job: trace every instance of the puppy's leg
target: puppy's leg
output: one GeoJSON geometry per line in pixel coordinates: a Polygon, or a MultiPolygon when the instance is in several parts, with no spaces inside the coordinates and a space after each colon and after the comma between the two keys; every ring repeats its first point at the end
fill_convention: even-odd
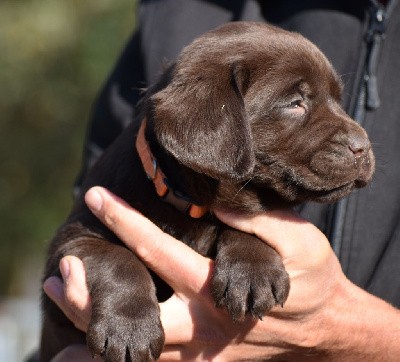
{"type": "MultiPolygon", "coordinates": [[[[75,255],[83,261],[87,276],[87,282],[92,304],[92,313],[86,337],[88,346],[93,355],[101,355],[107,361],[148,361],[159,357],[164,344],[164,335],[159,316],[159,310],[154,285],[148,271],[132,252],[122,246],[116,245],[100,239],[84,237],[62,246],[61,255],[75,255]]],[[[63,340],[64,336],[63,328],[53,331],[55,337],[63,340]]],[[[52,327],[56,326],[53,320],[52,327]]],[[[49,335],[48,331],[43,335],[49,335]]],[[[51,316],[45,317],[51,319],[51,316]]]]}
{"type": "Polygon", "coordinates": [[[43,303],[49,308],[44,312],[42,325],[41,342],[38,361],[43,362],[48,362],[59,352],[68,346],[76,344],[85,344],[85,334],[75,328],[73,324],[64,316],[60,310],[56,309],[57,307],[49,300],[47,296],[44,296],[43,303]]]}
{"type": "Polygon", "coordinates": [[[230,229],[226,229],[221,234],[218,240],[217,254],[215,264],[215,270],[212,283],[212,291],[214,299],[218,307],[226,307],[234,320],[243,320],[247,313],[256,318],[260,318],[275,305],[282,305],[287,298],[289,290],[289,278],[281,259],[275,250],[254,236],[230,229]]]}

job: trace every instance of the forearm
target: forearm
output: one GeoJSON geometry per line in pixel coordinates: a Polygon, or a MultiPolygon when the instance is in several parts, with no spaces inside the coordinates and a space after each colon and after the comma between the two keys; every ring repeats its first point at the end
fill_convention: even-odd
{"type": "Polygon", "coordinates": [[[326,356],[326,360],[361,361],[400,361],[400,311],[380,299],[370,294],[347,281],[337,289],[337,296],[333,301],[333,308],[326,308],[324,312],[324,332],[319,336],[323,338],[320,347],[326,356]]]}

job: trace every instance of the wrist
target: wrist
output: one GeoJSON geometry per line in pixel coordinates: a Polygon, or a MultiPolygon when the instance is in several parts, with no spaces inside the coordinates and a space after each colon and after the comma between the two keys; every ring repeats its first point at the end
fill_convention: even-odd
{"type": "Polygon", "coordinates": [[[363,290],[344,278],[342,282],[338,285],[328,307],[323,309],[321,321],[322,332],[318,334],[316,348],[320,354],[325,356],[325,360],[366,361],[384,360],[389,361],[398,361],[400,356],[400,346],[398,342],[400,335],[400,312],[389,304],[363,290]]]}

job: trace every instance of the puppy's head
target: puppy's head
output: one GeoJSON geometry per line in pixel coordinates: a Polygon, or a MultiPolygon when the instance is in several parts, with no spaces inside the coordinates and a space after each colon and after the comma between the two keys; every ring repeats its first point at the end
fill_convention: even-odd
{"type": "Polygon", "coordinates": [[[153,127],[157,138],[163,148],[183,165],[218,180],[237,184],[252,179],[248,184],[260,189],[271,188],[286,201],[293,203],[309,200],[332,202],[346,195],[355,187],[364,187],[371,178],[374,168],[374,159],[368,138],[364,130],[344,113],[340,106],[341,96],[341,86],[337,75],[324,55],[311,43],[299,35],[266,25],[253,23],[230,23],[206,34],[196,40],[184,50],[171,71],[171,80],[167,86],[152,96],[153,127]]]}

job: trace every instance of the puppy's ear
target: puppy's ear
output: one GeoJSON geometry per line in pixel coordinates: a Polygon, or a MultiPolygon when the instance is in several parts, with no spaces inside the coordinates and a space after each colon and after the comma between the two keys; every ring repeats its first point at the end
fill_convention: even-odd
{"type": "Polygon", "coordinates": [[[204,69],[205,64],[201,70],[184,69],[173,75],[171,83],[163,90],[155,94],[152,98],[154,122],[153,126],[159,143],[182,164],[196,171],[218,179],[224,179],[234,181],[240,181],[246,179],[254,169],[255,159],[250,126],[246,115],[243,98],[241,92],[241,80],[238,73],[235,69],[227,67],[216,69],[204,69]]]}

